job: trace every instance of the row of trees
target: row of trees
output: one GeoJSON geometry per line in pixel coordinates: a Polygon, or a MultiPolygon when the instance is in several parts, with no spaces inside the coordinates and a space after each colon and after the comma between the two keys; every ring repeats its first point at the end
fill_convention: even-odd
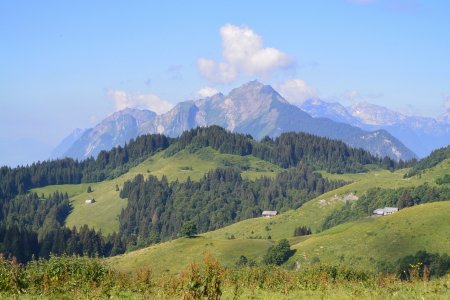
{"type": "Polygon", "coordinates": [[[87,225],[82,226],[79,230],[76,228],[59,227],[45,233],[42,237],[38,237],[38,233],[34,231],[14,225],[6,225],[0,222],[0,253],[9,256],[14,256],[20,262],[25,263],[29,261],[33,258],[49,258],[51,254],[56,255],[68,254],[69,255],[82,255],[91,257],[100,256],[109,256],[121,254],[126,251],[126,240],[116,233],[104,237],[101,232],[98,232],[93,229],[89,229],[87,225]]]}
{"type": "Polygon", "coordinates": [[[392,169],[405,167],[407,163],[402,161],[396,162],[387,157],[381,158],[374,156],[367,151],[360,148],[352,148],[340,141],[321,137],[305,133],[284,133],[274,139],[266,137],[260,142],[254,141],[250,135],[231,133],[218,126],[213,126],[209,127],[200,127],[184,132],[170,150],[166,154],[171,155],[181,150],[186,149],[189,151],[194,151],[202,147],[211,147],[223,153],[242,155],[252,155],[262,159],[276,164],[284,168],[294,167],[301,163],[305,163],[312,166],[317,169],[322,169],[333,173],[354,172],[361,172],[366,171],[364,165],[369,164],[375,164],[388,169],[392,169]]]}
{"type": "Polygon", "coordinates": [[[163,135],[155,134],[150,135],[144,135],[139,137],[123,147],[119,146],[107,151],[101,151],[96,159],[91,157],[83,161],[74,160],[69,158],[34,163],[28,166],[21,166],[16,168],[4,167],[0,167],[0,201],[12,198],[19,194],[24,194],[32,188],[50,185],[69,184],[77,184],[83,182],[95,182],[116,177],[127,171],[130,167],[139,163],[150,155],[160,150],[167,148],[172,140],[163,135]]]}

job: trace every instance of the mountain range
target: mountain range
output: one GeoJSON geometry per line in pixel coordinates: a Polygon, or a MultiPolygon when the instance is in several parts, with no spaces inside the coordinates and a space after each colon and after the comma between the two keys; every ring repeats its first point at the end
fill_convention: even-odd
{"type": "Polygon", "coordinates": [[[265,136],[275,137],[284,132],[293,131],[301,131],[317,135],[340,140],[354,147],[360,147],[380,156],[388,156],[397,160],[401,159],[406,160],[416,157],[415,153],[409,149],[399,140],[383,129],[368,131],[352,125],[346,124],[344,120],[335,120],[328,116],[314,117],[298,107],[291,104],[269,85],[264,85],[257,81],[252,81],[230,91],[227,96],[220,93],[203,99],[180,102],[175,107],[165,114],[158,115],[151,111],[128,108],[113,114],[102,121],[94,127],[86,130],[74,140],[69,148],[66,143],[72,139],[73,134],[63,141],[64,147],[58,146],[60,150],[53,153],[53,157],[70,157],[81,159],[96,155],[102,150],[106,150],[118,145],[123,145],[132,138],[145,133],[160,133],[174,137],[179,135],[184,131],[198,126],[219,125],[231,131],[250,134],[257,139],[261,139],[265,136]]]}
{"type": "Polygon", "coordinates": [[[338,103],[331,103],[318,99],[308,99],[299,105],[300,108],[312,116],[326,118],[339,122],[343,122],[370,131],[384,129],[400,140],[410,149],[420,157],[424,157],[428,155],[435,149],[447,146],[450,142],[450,122],[447,121],[448,115],[444,114],[438,119],[416,116],[410,116],[399,112],[393,111],[381,106],[363,102],[346,107],[338,103]]]}

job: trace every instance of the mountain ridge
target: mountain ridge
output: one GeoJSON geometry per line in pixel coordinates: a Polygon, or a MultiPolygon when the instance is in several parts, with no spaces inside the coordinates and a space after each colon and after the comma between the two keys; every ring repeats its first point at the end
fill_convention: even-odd
{"type": "Polygon", "coordinates": [[[397,160],[401,159],[408,160],[416,157],[414,153],[387,132],[383,131],[368,132],[354,126],[324,118],[315,118],[286,100],[274,89],[269,85],[265,85],[257,81],[252,81],[230,91],[228,95],[218,94],[198,100],[191,100],[178,103],[173,109],[163,115],[157,115],[152,112],[144,110],[129,109],[117,112],[83,134],[64,155],[80,159],[85,158],[118,145],[123,145],[127,140],[146,133],[161,133],[173,137],[180,135],[184,131],[199,126],[217,125],[234,132],[250,134],[257,139],[261,139],[266,136],[276,137],[285,132],[294,131],[300,131],[325,137],[341,140],[354,147],[361,147],[381,157],[388,156],[397,160]],[[137,120],[143,116],[147,118],[137,120]]]}
{"type": "Polygon", "coordinates": [[[344,122],[368,131],[383,129],[387,131],[392,135],[400,140],[409,148],[420,157],[424,157],[428,155],[435,149],[446,146],[450,141],[450,122],[446,121],[444,113],[440,118],[436,119],[418,116],[412,116],[391,110],[381,106],[364,102],[357,103],[347,107],[337,102],[327,102],[316,98],[314,99],[308,99],[299,104],[299,107],[314,117],[325,117],[340,122],[344,122]]]}

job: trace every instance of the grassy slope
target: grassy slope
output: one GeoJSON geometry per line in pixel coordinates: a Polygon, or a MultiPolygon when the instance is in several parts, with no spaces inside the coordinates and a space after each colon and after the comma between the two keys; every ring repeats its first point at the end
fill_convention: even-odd
{"type": "Polygon", "coordinates": [[[224,238],[233,235],[237,238],[245,238],[259,236],[264,238],[270,235],[272,239],[278,239],[291,237],[296,226],[309,226],[314,232],[318,231],[325,217],[333,210],[343,205],[342,197],[350,193],[361,195],[369,189],[374,187],[389,188],[393,188],[409,186],[416,186],[427,182],[433,185],[435,179],[442,176],[443,174],[450,173],[450,158],[425,173],[420,177],[416,176],[412,178],[404,179],[403,176],[407,170],[399,170],[395,172],[391,172],[384,170],[376,169],[364,174],[330,174],[323,172],[321,174],[330,179],[351,181],[352,183],[324,194],[308,202],[298,209],[289,211],[270,219],[262,218],[249,219],[212,232],[206,233],[205,236],[213,238],[224,238]],[[270,230],[266,230],[267,225],[270,230]]]}
{"type": "Polygon", "coordinates": [[[244,255],[248,257],[257,260],[263,255],[272,244],[272,242],[267,240],[254,240],[236,239],[232,240],[216,239],[210,239],[199,236],[195,238],[181,238],[142,249],[125,254],[109,258],[108,261],[112,266],[118,266],[120,270],[125,272],[145,266],[151,268],[155,273],[159,274],[164,272],[177,273],[193,261],[200,262],[205,254],[211,254],[220,260],[224,265],[233,265],[239,256],[244,255]]]}
{"type": "Polygon", "coordinates": [[[311,261],[312,257],[317,257],[323,262],[340,262],[372,270],[376,269],[376,261],[394,262],[405,255],[412,254],[421,249],[433,252],[450,253],[450,201],[420,205],[402,210],[398,213],[383,217],[369,217],[360,221],[340,225],[323,232],[293,246],[297,251],[293,259],[311,261]]]}
{"type": "MultiPolygon", "coordinates": [[[[218,230],[202,234],[203,237],[220,246],[223,241],[227,242],[230,236],[234,235],[237,240],[229,240],[235,243],[246,240],[248,244],[235,244],[241,248],[224,261],[224,265],[231,265],[237,260],[239,256],[253,250],[263,254],[265,250],[261,243],[270,241],[266,239],[269,234],[274,241],[287,237],[298,251],[293,259],[300,259],[301,254],[306,254],[309,259],[317,255],[323,261],[339,262],[339,256],[344,255],[344,262],[368,268],[374,267],[373,262],[368,263],[368,257],[364,260],[357,258],[364,256],[367,249],[362,246],[370,236],[373,241],[383,242],[377,245],[373,244],[373,251],[369,252],[371,256],[392,261],[403,255],[409,254],[420,249],[425,249],[450,253],[450,239],[443,243],[434,241],[439,240],[444,232],[450,232],[450,225],[444,224],[448,219],[449,215],[434,213],[445,212],[444,208],[450,208],[450,202],[429,204],[433,209],[427,210],[425,205],[407,209],[396,215],[380,219],[368,218],[358,222],[341,225],[319,234],[308,237],[292,237],[295,227],[302,225],[310,226],[314,233],[319,229],[324,219],[330,212],[343,204],[340,197],[352,192],[359,196],[372,187],[394,188],[404,186],[413,186],[425,183],[434,184],[434,179],[450,172],[450,158],[424,173],[421,177],[403,179],[403,175],[408,170],[401,170],[394,172],[376,169],[366,174],[344,174],[340,175],[324,174],[328,178],[354,181],[353,183],[322,195],[315,199],[304,204],[301,208],[283,213],[271,219],[257,218],[242,221],[218,230]],[[443,228],[427,238],[423,238],[423,234],[432,227],[420,225],[424,223],[443,228]],[[396,240],[394,246],[388,246],[394,231],[396,240]],[[397,252],[385,252],[390,247],[398,248],[397,252]],[[386,220],[395,220],[395,225],[385,224],[386,220]],[[416,237],[412,238],[410,232],[421,232],[416,237]],[[353,241],[352,246],[345,246],[348,242],[344,237],[353,241]],[[422,223],[414,222],[418,215],[423,215],[420,219],[422,223]],[[335,249],[333,244],[342,244],[343,248],[335,249]],[[370,226],[361,231],[357,229],[362,226],[370,226]],[[410,243],[410,239],[416,239],[417,243],[410,243]],[[422,208],[429,213],[421,214],[422,208]],[[260,236],[263,239],[248,239],[260,236]],[[428,244],[437,246],[421,247],[428,244]],[[316,251],[321,251],[326,254],[322,258],[322,253],[316,251]],[[401,238],[403,233],[408,238],[401,238]],[[329,251],[324,250],[326,244],[329,251]],[[399,231],[393,230],[399,226],[399,231]],[[345,232],[343,236],[338,234],[345,232]]],[[[150,265],[157,274],[164,271],[156,261],[173,259],[173,253],[170,252],[171,244],[176,245],[177,241],[173,241],[155,246],[115,258],[111,260],[118,268],[127,270],[139,264],[130,261],[146,263],[150,265]],[[149,249],[159,249],[163,247],[167,252],[159,251],[157,256],[149,249]]],[[[197,239],[189,240],[183,239],[183,249],[182,262],[170,266],[171,271],[183,269],[187,260],[198,259],[197,253],[190,257],[198,243],[197,239]]],[[[220,248],[215,251],[221,252],[220,248]]]]}
{"type": "Polygon", "coordinates": [[[40,195],[41,193],[48,194],[57,191],[64,192],[68,192],[74,208],[67,220],[67,226],[81,226],[85,224],[97,229],[101,229],[103,233],[107,234],[118,230],[119,226],[118,216],[127,203],[126,199],[121,199],[115,188],[117,184],[121,189],[124,182],[135,177],[138,174],[144,174],[144,176],[151,174],[160,178],[164,175],[171,181],[176,180],[185,181],[189,176],[194,180],[198,180],[207,172],[212,169],[223,166],[236,166],[247,165],[249,168],[241,173],[244,178],[254,179],[261,176],[274,176],[280,171],[279,167],[251,156],[245,157],[227,154],[222,154],[210,148],[204,148],[193,154],[182,151],[173,156],[165,158],[163,151],[151,157],[121,176],[115,179],[97,183],[70,185],[63,185],[49,186],[31,190],[36,192],[40,195]],[[85,200],[93,198],[97,201],[93,204],[85,205],[85,200]],[[89,184],[92,188],[93,192],[89,194],[86,191],[89,184]],[[182,170],[189,166],[192,170],[182,170]]]}

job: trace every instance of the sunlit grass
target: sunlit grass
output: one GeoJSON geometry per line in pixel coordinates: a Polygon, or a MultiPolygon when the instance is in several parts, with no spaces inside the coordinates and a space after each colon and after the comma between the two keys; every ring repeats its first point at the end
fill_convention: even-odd
{"type": "Polygon", "coordinates": [[[65,222],[68,227],[75,226],[79,227],[85,224],[92,228],[101,229],[104,234],[108,234],[118,230],[119,226],[118,216],[127,203],[127,199],[121,199],[115,185],[121,189],[125,181],[132,179],[138,174],[142,174],[146,177],[150,174],[159,178],[166,176],[169,181],[179,180],[184,182],[189,177],[193,180],[199,180],[207,172],[214,169],[227,166],[239,168],[243,166],[242,176],[251,180],[263,176],[273,177],[281,170],[279,167],[251,156],[244,157],[235,155],[223,154],[211,148],[204,148],[195,153],[190,153],[183,151],[169,157],[164,157],[164,152],[157,153],[118,178],[97,183],[87,183],[72,185],[55,185],[31,190],[39,195],[52,193],[56,191],[63,192],[68,192],[74,209],[65,222]],[[86,204],[85,200],[93,198],[97,201],[93,204],[86,204]],[[88,185],[92,187],[93,193],[87,193],[88,185]]]}

